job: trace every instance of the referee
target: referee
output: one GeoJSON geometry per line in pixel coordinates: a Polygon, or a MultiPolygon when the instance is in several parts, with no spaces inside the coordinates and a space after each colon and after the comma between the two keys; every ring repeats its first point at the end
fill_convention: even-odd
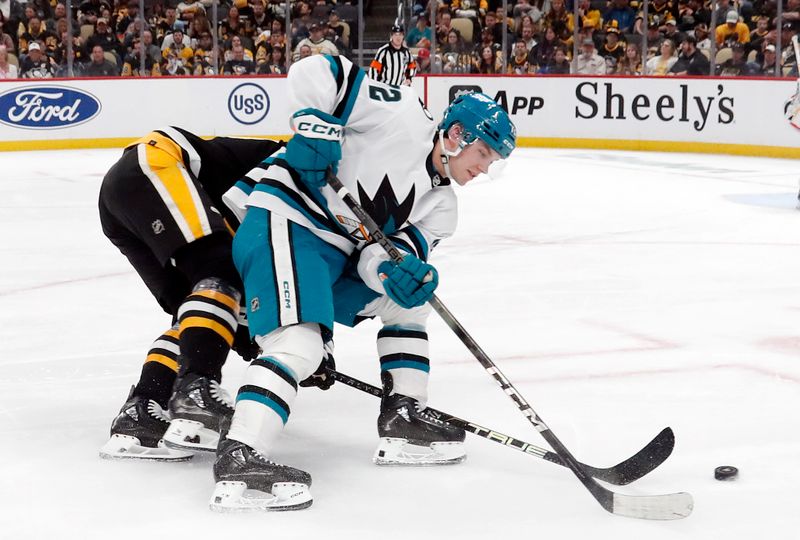
{"type": "Polygon", "coordinates": [[[370,78],[390,85],[399,86],[403,84],[409,85],[416,72],[416,64],[408,48],[403,45],[404,37],[404,27],[398,24],[392,25],[389,43],[381,47],[372,61],[368,72],[370,78]]]}

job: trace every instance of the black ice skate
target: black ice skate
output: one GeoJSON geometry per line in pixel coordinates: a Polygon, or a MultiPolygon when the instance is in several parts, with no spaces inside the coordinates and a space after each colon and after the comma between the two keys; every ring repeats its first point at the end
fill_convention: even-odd
{"type": "Polygon", "coordinates": [[[170,447],[185,450],[214,452],[217,448],[220,433],[228,428],[234,411],[233,405],[226,391],[222,389],[217,381],[192,373],[188,373],[176,381],[176,387],[169,404],[170,424],[164,436],[165,444],[170,447]]]}
{"type": "Polygon", "coordinates": [[[163,443],[163,436],[169,425],[169,418],[157,402],[138,396],[133,395],[135,387],[132,387],[127,400],[112,423],[110,440],[100,449],[100,457],[107,459],[139,459],[169,461],[183,461],[193,458],[191,453],[166,447],[163,443]]]}
{"type": "Polygon", "coordinates": [[[463,442],[465,438],[464,430],[443,422],[424,409],[420,410],[418,401],[410,397],[398,394],[391,394],[392,386],[392,376],[387,372],[383,372],[381,376],[384,388],[384,396],[381,402],[381,409],[378,419],[378,430],[380,441],[372,461],[379,465],[432,465],[461,463],[466,457],[463,442]]]}
{"type": "Polygon", "coordinates": [[[298,510],[311,506],[313,500],[309,490],[311,483],[311,476],[304,471],[272,462],[247,445],[235,440],[225,439],[220,443],[213,469],[217,483],[210,502],[210,508],[215,511],[222,512],[251,511],[275,511],[298,510]]]}

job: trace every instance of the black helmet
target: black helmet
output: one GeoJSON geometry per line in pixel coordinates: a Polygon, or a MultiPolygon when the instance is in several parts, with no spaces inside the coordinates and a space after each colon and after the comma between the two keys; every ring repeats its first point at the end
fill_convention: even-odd
{"type": "Polygon", "coordinates": [[[393,24],[391,28],[391,33],[404,33],[404,29],[403,25],[399,24],[393,24]]]}

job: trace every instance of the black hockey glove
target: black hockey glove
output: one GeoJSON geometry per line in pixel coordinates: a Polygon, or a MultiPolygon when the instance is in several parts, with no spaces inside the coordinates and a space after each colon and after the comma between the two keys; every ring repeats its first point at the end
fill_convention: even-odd
{"type": "Polygon", "coordinates": [[[244,361],[249,362],[257,358],[260,354],[260,347],[250,338],[248,326],[240,324],[237,329],[232,347],[232,348],[244,361]]]}
{"type": "Polygon", "coordinates": [[[335,361],[333,355],[333,345],[332,341],[325,342],[325,351],[324,356],[317,370],[307,378],[298,384],[302,387],[317,387],[323,390],[327,390],[334,384],[335,380],[328,372],[328,370],[335,370],[335,361]]]}

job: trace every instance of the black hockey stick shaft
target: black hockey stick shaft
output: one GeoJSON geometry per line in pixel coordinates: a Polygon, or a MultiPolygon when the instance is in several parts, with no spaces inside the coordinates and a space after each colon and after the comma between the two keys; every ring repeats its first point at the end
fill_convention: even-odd
{"type": "MultiPolygon", "coordinates": [[[[599,468],[581,463],[582,467],[595,478],[616,485],[626,485],[648,474],[669,457],[674,446],[674,435],[668,426],[635,455],[616,465],[606,468],[599,468]]],[[[426,412],[441,420],[475,435],[532,456],[560,465],[565,466],[558,454],[513,437],[442,411],[428,407],[426,412]]],[[[326,373],[339,382],[379,398],[383,396],[383,389],[343,373],[327,368],[326,373]]]]}
{"type": "MultiPolygon", "coordinates": [[[[692,505],[691,496],[683,493],[655,497],[659,500],[647,500],[625,496],[620,496],[597,483],[541,418],[532,408],[478,344],[439,299],[434,294],[428,302],[517,406],[522,413],[537,430],[560,458],[565,466],[569,468],[603,508],[611,513],[647,519],[673,519],[685,517],[691,512],[692,505]]],[[[394,262],[402,262],[403,256],[376,223],[329,168],[327,176],[327,182],[366,228],[372,240],[380,244],[394,262]]]]}

